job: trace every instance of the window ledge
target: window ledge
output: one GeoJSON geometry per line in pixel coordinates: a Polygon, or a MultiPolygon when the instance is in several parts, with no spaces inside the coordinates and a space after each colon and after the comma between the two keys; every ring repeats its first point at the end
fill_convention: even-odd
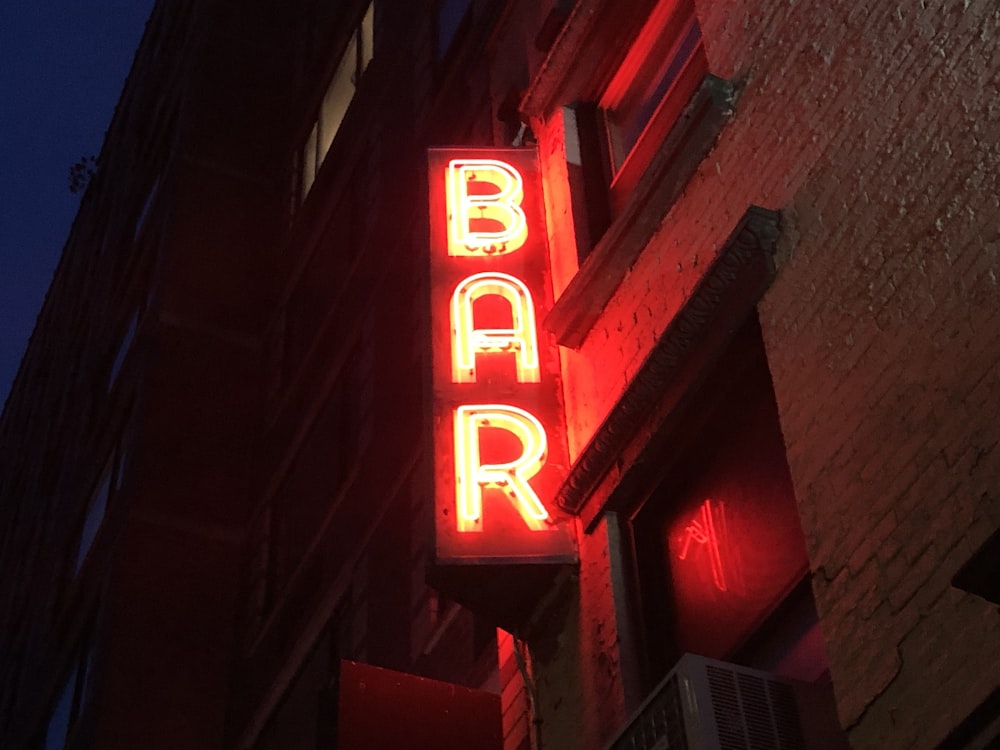
{"type": "Polygon", "coordinates": [[[672,205],[677,199],[699,165],[711,150],[723,126],[732,115],[736,92],[732,83],[708,74],[656,153],[626,207],[604,234],[545,319],[545,327],[554,333],[559,343],[572,349],[581,346],[592,327],[672,205]]]}
{"type": "Polygon", "coordinates": [[[569,512],[583,516],[584,526],[589,529],[605,510],[617,510],[617,501],[635,493],[628,476],[631,469],[650,463],[643,458],[670,420],[670,415],[697,384],[706,363],[717,357],[740,324],[746,319],[775,276],[773,256],[780,227],[780,214],[767,209],[750,206],[680,312],[674,317],[622,395],[574,463],[557,496],[558,504],[569,512]]]}

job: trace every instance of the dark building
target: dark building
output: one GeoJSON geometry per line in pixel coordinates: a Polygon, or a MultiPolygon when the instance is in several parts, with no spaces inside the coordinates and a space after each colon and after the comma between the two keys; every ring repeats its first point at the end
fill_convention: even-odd
{"type": "Polygon", "coordinates": [[[1000,18],[990,2],[887,4],[648,0],[372,0],[368,2],[177,0],[156,4],[0,423],[0,747],[21,750],[294,750],[405,747],[523,750],[682,747],[986,748],[1000,733],[1000,450],[1000,229],[1000,18]]]}

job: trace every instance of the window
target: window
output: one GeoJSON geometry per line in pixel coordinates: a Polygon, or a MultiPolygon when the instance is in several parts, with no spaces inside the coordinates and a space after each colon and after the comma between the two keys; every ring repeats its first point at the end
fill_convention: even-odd
{"type": "Polygon", "coordinates": [[[245,623],[247,627],[245,638],[248,649],[252,645],[271,610],[275,597],[273,576],[274,572],[274,551],[273,508],[269,503],[260,512],[252,523],[249,532],[249,560],[247,568],[248,586],[245,623]]]}
{"type": "Polygon", "coordinates": [[[304,144],[299,153],[299,201],[303,200],[310,190],[341,126],[363,75],[373,57],[374,35],[374,3],[370,3],[360,22],[351,35],[321,101],[316,119],[304,144]]]}
{"type": "Polygon", "coordinates": [[[694,12],[693,0],[660,0],[628,51],[623,62],[605,90],[599,104],[603,113],[611,175],[611,199],[613,211],[617,212],[698,87],[707,70],[707,61],[703,50],[701,30],[694,12]]]}
{"type": "Polygon", "coordinates": [[[684,414],[665,478],[633,520],[646,639],[656,669],[651,679],[660,678],[680,654],[689,652],[813,680],[820,678],[827,667],[807,575],[808,562],[759,328],[754,320],[744,327],[684,414]]]}
{"type": "Polygon", "coordinates": [[[708,66],[693,0],[658,0],[632,38],[620,61],[612,61],[594,77],[601,94],[563,107],[563,121],[570,197],[579,262],[589,259],[590,271],[584,278],[602,280],[600,288],[595,282],[576,281],[563,301],[558,301],[548,322],[565,346],[578,346],[593,320],[591,311],[570,330],[565,326],[576,317],[570,310],[602,310],[623,273],[641,253],[652,233],[638,228],[658,225],[714,143],[731,110],[732,84],[708,75],[708,66]]]}
{"type": "Polygon", "coordinates": [[[133,342],[137,330],[139,317],[139,312],[135,310],[130,317],[129,321],[120,341],[109,373],[108,384],[108,391],[112,388],[118,376],[133,342]]]}
{"type": "Polygon", "coordinates": [[[983,543],[973,555],[960,569],[952,579],[952,585],[995,604],[1000,604],[1000,530],[997,530],[983,543]]]}
{"type": "Polygon", "coordinates": [[[79,572],[103,523],[110,495],[113,470],[113,465],[110,460],[103,471],[94,491],[91,496],[84,516],[73,570],[74,575],[79,572]]]}
{"type": "Polygon", "coordinates": [[[82,522],[73,570],[73,575],[78,574],[104,522],[109,501],[120,488],[123,480],[126,453],[120,445],[110,456],[90,497],[82,522]]]}
{"type": "Polygon", "coordinates": [[[323,632],[309,655],[299,667],[293,682],[270,718],[255,746],[261,750],[293,748],[297,750],[315,750],[336,747],[337,695],[337,667],[339,663],[338,644],[336,638],[336,624],[331,624],[323,632]]]}
{"type": "Polygon", "coordinates": [[[49,716],[46,728],[44,748],[48,750],[60,750],[65,744],[71,722],[77,677],[77,671],[73,670],[64,683],[56,703],[49,716]]]}
{"type": "Polygon", "coordinates": [[[88,645],[83,645],[74,656],[72,666],[62,685],[57,698],[48,715],[45,727],[44,750],[60,750],[65,746],[73,728],[85,704],[88,682],[90,675],[92,651],[88,645]]]}
{"type": "Polygon", "coordinates": [[[436,16],[436,53],[439,61],[445,57],[457,35],[471,5],[471,0],[441,0],[438,6],[436,16]]]}
{"type": "Polygon", "coordinates": [[[272,531],[279,541],[276,560],[270,563],[277,566],[277,585],[284,586],[314,543],[332,509],[337,506],[346,484],[357,469],[356,462],[359,432],[354,413],[357,408],[358,396],[347,388],[348,375],[341,373],[325,403],[298,449],[279,490],[270,524],[275,527],[272,531]]]}
{"type": "Polygon", "coordinates": [[[157,197],[160,185],[160,177],[158,174],[147,193],[146,198],[135,222],[133,233],[133,242],[138,239],[144,227],[150,211],[157,197]]]}
{"type": "MultiPolygon", "coordinates": [[[[339,197],[333,217],[324,229],[321,240],[310,248],[308,259],[289,294],[285,310],[285,323],[283,339],[284,376],[293,377],[313,349],[320,344],[317,339],[331,336],[337,321],[336,313],[345,287],[353,277],[355,262],[364,245],[363,228],[364,212],[360,207],[365,203],[358,189],[349,188],[339,197]]],[[[351,184],[355,186],[364,184],[357,169],[352,175],[351,184]]]]}

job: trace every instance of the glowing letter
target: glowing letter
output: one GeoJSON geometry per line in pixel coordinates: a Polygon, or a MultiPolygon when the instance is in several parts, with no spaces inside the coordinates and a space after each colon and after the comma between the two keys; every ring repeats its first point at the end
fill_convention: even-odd
{"type": "Polygon", "coordinates": [[[479,273],[466,278],[456,288],[452,296],[451,311],[452,343],[452,370],[453,382],[461,383],[476,382],[476,354],[482,352],[514,352],[516,356],[517,382],[540,382],[537,339],[532,298],[529,290],[519,279],[504,273],[479,273]],[[510,304],[512,319],[512,328],[490,328],[478,329],[474,327],[473,305],[476,300],[487,295],[498,295],[510,304]]]}
{"type": "Polygon", "coordinates": [[[455,440],[457,528],[459,532],[482,531],[482,497],[484,488],[502,488],[528,527],[533,530],[545,530],[549,514],[528,482],[540,469],[544,462],[547,449],[547,441],[544,429],[538,420],[528,412],[513,406],[497,404],[462,405],[456,408],[454,426],[455,440]],[[505,463],[483,464],[480,455],[480,431],[483,427],[507,430],[519,439],[523,453],[516,459],[505,463]]]}
{"type": "Polygon", "coordinates": [[[522,246],[527,238],[527,221],[521,205],[523,198],[523,181],[517,170],[507,163],[492,159],[450,160],[447,175],[448,255],[455,256],[498,255],[513,252],[522,246]],[[490,192],[482,192],[482,184],[495,189],[490,192]]]}
{"type": "MultiPolygon", "coordinates": [[[[682,546],[678,554],[680,560],[686,559],[692,541],[707,547],[713,580],[717,589],[723,592],[727,589],[719,546],[719,540],[713,515],[712,500],[705,500],[700,507],[699,517],[691,521],[685,528],[682,546]]],[[[723,526],[725,525],[724,506],[720,503],[716,503],[715,513],[723,526]]]]}

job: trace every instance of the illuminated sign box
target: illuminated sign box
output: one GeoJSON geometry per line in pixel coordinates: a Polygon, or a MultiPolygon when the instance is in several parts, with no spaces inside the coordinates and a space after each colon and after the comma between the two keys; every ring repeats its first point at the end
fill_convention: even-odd
{"type": "Polygon", "coordinates": [[[547,238],[536,153],[527,149],[437,149],[429,151],[430,243],[433,367],[436,563],[439,567],[529,565],[576,562],[576,546],[573,522],[555,503],[555,493],[567,473],[568,463],[556,342],[539,324],[552,305],[547,238]]]}

